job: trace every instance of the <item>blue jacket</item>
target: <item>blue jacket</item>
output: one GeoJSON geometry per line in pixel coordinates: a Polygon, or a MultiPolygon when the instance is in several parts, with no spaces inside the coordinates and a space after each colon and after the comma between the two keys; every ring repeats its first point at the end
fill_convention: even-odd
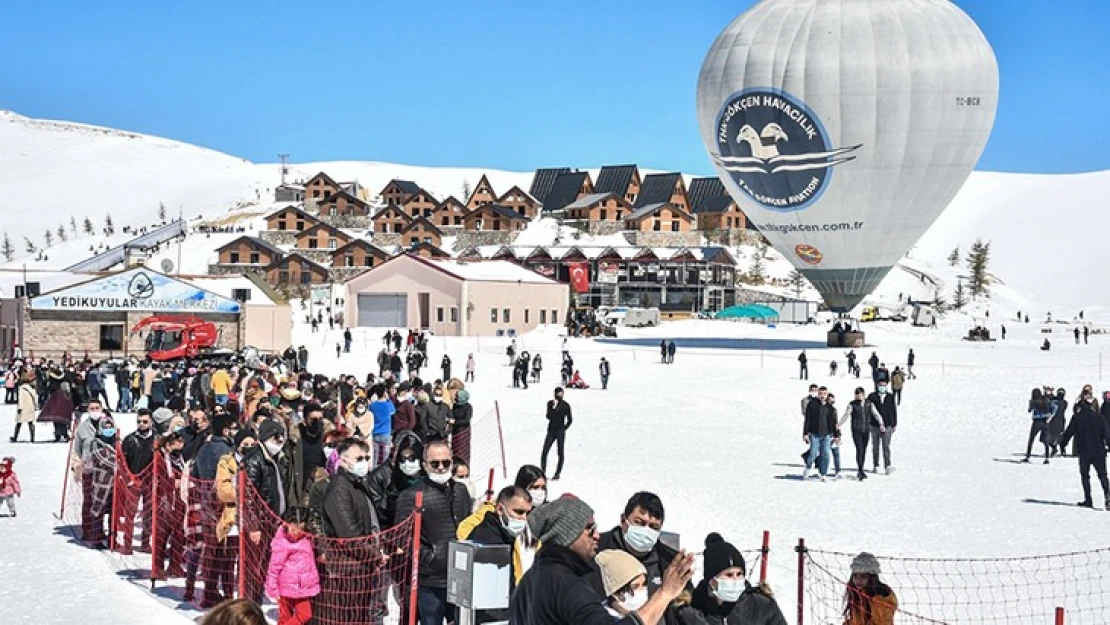
{"type": "Polygon", "coordinates": [[[1033,417],[1032,418],[1039,421],[1050,419],[1056,412],[1057,402],[1053,400],[1046,401],[1047,408],[1044,412],[1040,412],[1034,404],[1034,400],[1030,400],[1029,403],[1028,412],[1032,413],[1033,417]]]}
{"type": "Polygon", "coordinates": [[[388,400],[370,402],[368,408],[374,417],[374,425],[372,434],[375,436],[383,435],[388,436],[392,436],[392,416],[396,411],[392,402],[388,400]]]}

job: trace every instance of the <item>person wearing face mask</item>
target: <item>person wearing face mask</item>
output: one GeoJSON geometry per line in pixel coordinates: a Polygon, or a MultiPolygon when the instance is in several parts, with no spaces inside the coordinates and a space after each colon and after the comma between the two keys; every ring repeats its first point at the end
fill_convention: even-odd
{"type": "MultiPolygon", "coordinates": [[[[370,536],[379,532],[380,527],[366,482],[372,460],[369,444],[357,438],[346,438],[336,448],[340,463],[328,486],[323,505],[323,526],[326,535],[332,538],[349,539],[370,536]]],[[[324,578],[318,605],[327,607],[327,615],[320,613],[321,621],[340,623],[364,623],[374,596],[374,588],[365,582],[371,562],[376,555],[365,549],[353,548],[360,544],[356,542],[342,548],[335,544],[329,544],[323,556],[327,563],[327,574],[324,578]]]]}
{"type": "Polygon", "coordinates": [[[136,431],[125,437],[121,446],[126,464],[132,478],[137,484],[138,495],[126,498],[125,505],[126,509],[121,511],[119,515],[129,520],[122,523],[123,537],[118,546],[119,553],[126,555],[131,552],[134,527],[134,517],[140,505],[143,512],[139,551],[150,552],[150,533],[153,512],[151,497],[152,482],[150,472],[146,470],[154,461],[154,445],[153,422],[149,413],[136,415],[136,431]]]}
{"type": "Polygon", "coordinates": [[[88,513],[82,520],[82,537],[85,543],[96,549],[104,549],[108,548],[105,525],[110,519],[112,504],[113,483],[116,470],[116,455],[117,429],[111,416],[105,415],[97,418],[97,434],[88,443],[86,448],[83,472],[87,485],[84,492],[86,500],[88,513]]]}
{"type": "Polygon", "coordinates": [[[212,432],[208,414],[202,406],[194,406],[188,412],[189,422],[182,434],[185,441],[185,447],[182,453],[186,461],[193,460],[212,432]]]}
{"type": "MultiPolygon", "coordinates": [[[[469,517],[460,524],[456,534],[457,540],[468,540],[486,545],[503,545],[512,547],[510,593],[522,575],[518,538],[524,531],[527,525],[527,518],[532,510],[531,498],[527,491],[515,486],[508,486],[499,492],[495,501],[489,501],[482,504],[477,512],[469,517]]],[[[509,617],[508,610],[478,610],[475,623],[505,622],[509,617]]]]}
{"type": "Polygon", "coordinates": [[[1074,438],[1073,452],[1078,458],[1084,499],[1076,505],[1089,508],[1093,507],[1090,479],[1090,469],[1094,467],[1103,491],[1105,509],[1110,510],[1110,483],[1107,478],[1106,451],[1110,444],[1110,427],[1099,413],[1092,392],[1085,388],[1081,397],[1076,403],[1079,408],[1068,425],[1062,436],[1062,445],[1066,446],[1074,438]]]}
{"type": "Polygon", "coordinates": [[[325,437],[328,432],[327,423],[324,418],[324,408],[318,404],[312,403],[304,407],[304,419],[296,426],[300,435],[300,451],[305,488],[303,489],[306,493],[315,481],[316,470],[326,466],[326,459],[324,451],[324,445],[325,437]]]}
{"type": "Polygon", "coordinates": [[[441,625],[445,618],[453,616],[454,610],[446,601],[448,554],[448,543],[455,538],[458,526],[470,514],[472,502],[466,488],[452,479],[452,457],[450,448],[445,441],[434,441],[427,444],[423,451],[425,477],[411,488],[401,493],[397,501],[395,519],[405,519],[414,512],[417,492],[423,492],[423,513],[421,529],[421,549],[418,584],[418,613],[420,625],[441,625]]]}
{"type": "Polygon", "coordinates": [[[395,412],[392,418],[392,433],[395,438],[399,432],[406,431],[415,432],[417,427],[417,418],[414,406],[411,385],[406,381],[397,385],[392,396],[395,412]]]}
{"type": "Polygon", "coordinates": [[[418,432],[426,443],[447,439],[449,432],[449,420],[452,415],[451,409],[443,402],[443,390],[440,386],[433,389],[431,393],[422,392],[418,394],[418,405],[416,411],[418,422],[418,432]]]}
{"type": "Polygon", "coordinates": [[[164,519],[168,522],[160,522],[155,528],[154,544],[152,551],[153,573],[160,575],[163,571],[167,577],[184,577],[184,533],[185,505],[180,496],[180,479],[173,479],[184,473],[184,461],[180,455],[184,442],[179,433],[171,431],[157,439],[154,472],[160,484],[168,486],[159,491],[158,501],[154,504],[160,511],[160,519],[164,519]]]}
{"type": "Polygon", "coordinates": [[[288,473],[286,459],[281,452],[286,438],[285,429],[281,423],[273,419],[263,421],[258,430],[259,445],[249,450],[244,456],[242,462],[243,471],[259,495],[277,516],[283,513],[287,507],[286,496],[286,486],[283,481],[288,473]]]}
{"type": "Polygon", "coordinates": [[[397,432],[394,441],[394,452],[391,462],[384,464],[373,469],[365,480],[371,501],[382,527],[391,528],[397,520],[395,516],[397,500],[401,493],[418,483],[423,477],[421,462],[423,446],[416,434],[410,431],[397,432]]]}
{"type": "Polygon", "coordinates": [[[509,623],[525,625],[655,625],[662,622],[665,610],[682,592],[692,575],[693,556],[682,552],[664,574],[664,581],[657,592],[650,596],[644,605],[620,619],[615,619],[603,604],[603,598],[586,578],[593,572],[593,564],[597,551],[597,526],[592,508],[581,500],[565,496],[534,511],[529,517],[529,527],[544,542],[535,564],[523,577],[511,599],[509,623]]]}
{"type": "Polygon", "coordinates": [[[867,476],[864,470],[867,449],[871,428],[870,424],[872,417],[871,413],[872,407],[866,399],[865,390],[858,386],[855,390],[855,398],[849,404],[839,422],[839,427],[850,420],[850,429],[855,449],[855,454],[857,466],[857,479],[861,481],[866,480],[867,476]]]}
{"type": "MultiPolygon", "coordinates": [[[[663,526],[665,515],[663,504],[658,496],[649,492],[637,492],[627,501],[618,526],[599,536],[598,550],[620,550],[634,557],[645,569],[648,594],[653,593],[663,584],[663,574],[678,554],[676,550],[658,541],[663,526]]],[[[588,578],[595,590],[604,596],[610,595],[603,587],[603,576],[599,570],[588,578]]],[[[672,625],[677,623],[676,612],[673,607],[667,610],[665,622],[672,625]]],[[[692,586],[686,590],[693,590],[692,586]]]]}
{"type": "Polygon", "coordinates": [[[715,532],[707,536],[705,543],[703,579],[695,589],[689,606],[681,609],[679,622],[683,625],[786,625],[786,620],[767,587],[754,586],[747,582],[745,561],[738,550],[715,532]]]}
{"type": "Polygon", "coordinates": [[[369,403],[364,397],[354,401],[351,409],[347,412],[346,419],[346,426],[354,437],[364,440],[370,440],[373,430],[373,415],[369,410],[369,403]]]}
{"type": "Polygon", "coordinates": [[[888,392],[887,382],[878,382],[877,389],[868,396],[868,401],[871,405],[872,417],[871,428],[873,468],[873,473],[878,473],[880,449],[882,453],[884,470],[888,474],[892,473],[890,445],[892,436],[898,424],[897,406],[893,395],[888,392]]]}
{"type": "Polygon", "coordinates": [[[71,464],[75,479],[80,481],[82,485],[82,526],[91,525],[92,521],[93,487],[92,481],[93,477],[91,473],[86,470],[90,464],[91,455],[94,449],[94,443],[100,434],[101,420],[105,417],[98,399],[88,403],[88,410],[79,422],[74,438],[72,447],[71,464]]]}
{"type": "Polygon", "coordinates": [[[238,430],[230,416],[225,415],[218,418],[213,425],[223,434],[213,437],[198,456],[198,460],[225,451],[217,460],[214,477],[216,498],[223,506],[220,516],[214,527],[205,531],[201,559],[201,577],[204,582],[204,591],[200,605],[210,607],[233,595],[235,582],[233,575],[239,537],[237,519],[238,490],[236,482],[243,455],[257,444],[257,437],[251,429],[238,430]]]}
{"type": "Polygon", "coordinates": [[[605,598],[604,605],[609,613],[616,619],[622,618],[642,607],[647,601],[649,594],[646,580],[647,574],[642,564],[626,552],[619,550],[603,550],[598,552],[594,561],[600,573],[605,598]]]}
{"type": "Polygon", "coordinates": [[[547,457],[553,444],[557,444],[557,450],[558,460],[555,473],[552,479],[556,480],[560,479],[564,463],[565,434],[573,422],[571,407],[563,400],[564,392],[563,388],[557,387],[554,392],[554,399],[548,401],[546,413],[547,425],[547,434],[542,448],[541,467],[546,476],[547,457]]]}
{"type": "Polygon", "coordinates": [[[473,415],[473,406],[469,403],[470,393],[465,389],[459,389],[455,394],[455,401],[451,411],[451,417],[449,421],[453,454],[466,462],[470,462],[471,450],[471,432],[470,428],[473,415]]]}
{"type": "Polygon", "coordinates": [[[372,414],[372,430],[373,468],[388,463],[392,446],[392,419],[396,409],[389,397],[383,385],[375,385],[369,390],[372,398],[369,409],[372,414]]]}
{"type": "MultiPolygon", "coordinates": [[[[546,477],[540,467],[526,464],[520,467],[514,481],[514,485],[528,491],[534,510],[546,504],[548,497],[546,477]]],[[[527,525],[517,540],[517,544],[520,559],[519,576],[531,568],[540,545],[538,540],[527,525]]]]}

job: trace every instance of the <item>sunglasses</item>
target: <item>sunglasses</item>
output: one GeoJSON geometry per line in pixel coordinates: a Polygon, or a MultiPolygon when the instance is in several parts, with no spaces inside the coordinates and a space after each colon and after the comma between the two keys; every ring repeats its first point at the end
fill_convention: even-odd
{"type": "Polygon", "coordinates": [[[373,459],[369,456],[363,455],[364,456],[359,456],[353,457],[353,462],[371,461],[369,460],[373,459]]]}
{"type": "Polygon", "coordinates": [[[597,525],[596,521],[591,522],[585,527],[584,532],[589,535],[593,535],[597,529],[597,525]]]}
{"type": "Polygon", "coordinates": [[[137,425],[150,425],[152,421],[146,420],[139,420],[138,422],[137,420],[137,425]]]}
{"type": "Polygon", "coordinates": [[[427,464],[434,469],[445,469],[450,468],[452,464],[452,460],[426,460],[427,464]]]}

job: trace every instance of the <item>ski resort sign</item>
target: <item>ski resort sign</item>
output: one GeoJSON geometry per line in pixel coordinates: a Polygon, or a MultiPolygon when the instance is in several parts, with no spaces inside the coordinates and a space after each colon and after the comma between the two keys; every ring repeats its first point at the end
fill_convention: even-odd
{"type": "Polygon", "coordinates": [[[135,268],[112,275],[96,279],[35,297],[30,302],[31,310],[121,312],[239,313],[241,309],[240,303],[185,282],[145,268],[135,268]]]}

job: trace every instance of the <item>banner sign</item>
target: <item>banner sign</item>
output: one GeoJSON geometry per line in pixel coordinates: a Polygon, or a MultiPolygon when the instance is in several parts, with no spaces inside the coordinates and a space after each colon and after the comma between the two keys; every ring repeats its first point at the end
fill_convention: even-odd
{"type": "Polygon", "coordinates": [[[241,309],[240,303],[205,290],[183,281],[140,267],[65,288],[33,298],[30,303],[31,310],[82,311],[116,312],[123,311],[202,313],[239,313],[241,309]]]}
{"type": "Polygon", "coordinates": [[[570,281],[573,290],[578,293],[584,293],[589,291],[589,267],[588,263],[582,262],[570,264],[570,281]]]}
{"type": "Polygon", "coordinates": [[[598,264],[598,274],[595,280],[599,283],[612,284],[617,284],[620,271],[619,263],[606,261],[600,261],[598,264]]]}

